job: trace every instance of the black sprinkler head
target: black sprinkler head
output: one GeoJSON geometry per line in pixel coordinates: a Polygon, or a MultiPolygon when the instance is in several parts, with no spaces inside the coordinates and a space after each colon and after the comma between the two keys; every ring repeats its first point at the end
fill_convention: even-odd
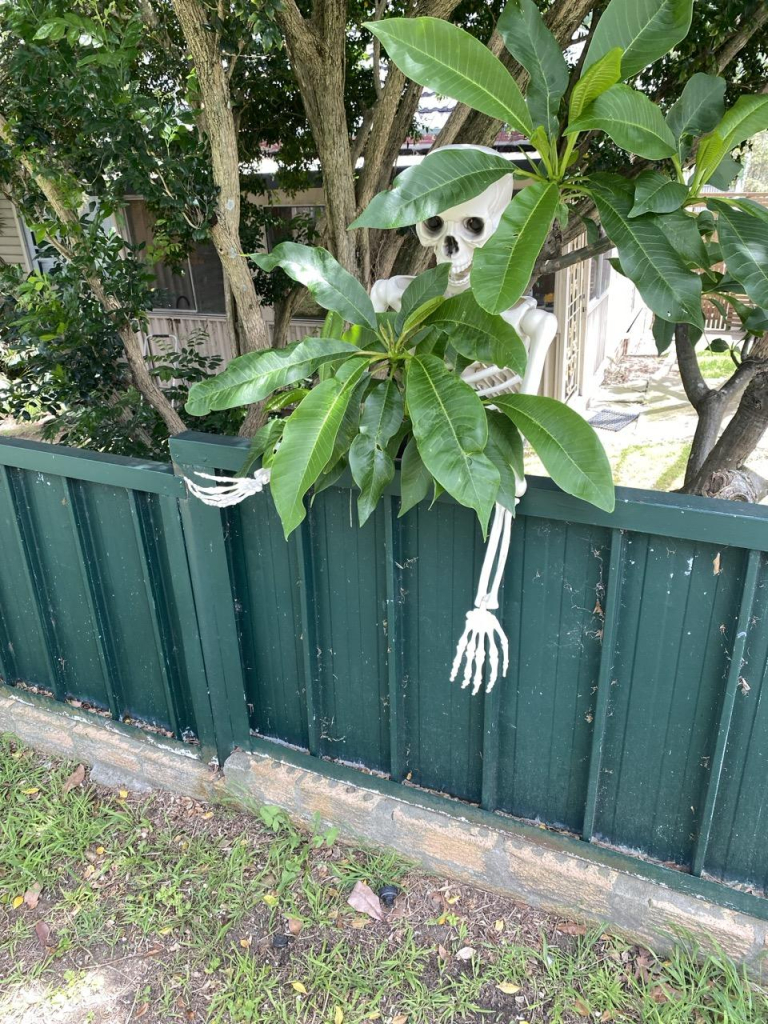
{"type": "Polygon", "coordinates": [[[381,902],[385,908],[390,909],[394,906],[395,899],[400,890],[395,885],[387,884],[380,889],[378,894],[381,902]]]}

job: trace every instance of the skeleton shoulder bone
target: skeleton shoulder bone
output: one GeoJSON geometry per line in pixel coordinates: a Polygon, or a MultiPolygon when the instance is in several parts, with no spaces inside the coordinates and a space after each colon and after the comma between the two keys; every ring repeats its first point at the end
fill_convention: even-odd
{"type": "MultiPolygon", "coordinates": [[[[492,185],[478,196],[417,224],[416,229],[421,245],[433,250],[438,263],[451,263],[446,295],[450,297],[467,290],[475,249],[482,246],[494,233],[513,193],[513,178],[511,174],[492,185]]],[[[526,347],[528,358],[525,374],[521,382],[507,371],[474,363],[463,372],[464,379],[483,395],[519,390],[523,393],[534,394],[538,392],[548,350],[557,332],[557,321],[554,315],[538,307],[533,297],[524,297],[513,307],[500,315],[518,331],[526,347]]],[[[377,281],[373,286],[371,295],[375,311],[399,310],[403,294],[413,278],[405,274],[377,281]]],[[[453,146],[449,149],[476,149],[491,153],[495,152],[485,147],[453,146]]]]}

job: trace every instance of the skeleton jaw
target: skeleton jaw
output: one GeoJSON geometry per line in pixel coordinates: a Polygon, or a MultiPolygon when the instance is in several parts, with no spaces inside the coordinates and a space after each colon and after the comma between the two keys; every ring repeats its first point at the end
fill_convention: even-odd
{"type": "Polygon", "coordinates": [[[469,285],[472,262],[472,256],[458,261],[451,261],[451,267],[448,278],[449,287],[453,290],[464,289],[469,285]]]}

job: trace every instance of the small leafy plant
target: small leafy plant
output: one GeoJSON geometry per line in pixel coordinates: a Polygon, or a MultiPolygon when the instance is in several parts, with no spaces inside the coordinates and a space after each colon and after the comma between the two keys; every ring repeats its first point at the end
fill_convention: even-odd
{"type": "Polygon", "coordinates": [[[310,290],[318,304],[330,311],[320,337],[305,339],[282,349],[247,354],[232,361],[221,374],[192,387],[187,405],[189,414],[200,415],[281,395],[280,404],[288,404],[296,393],[279,391],[318,373],[319,383],[308,391],[302,387],[297,406],[287,419],[272,419],[255,435],[244,473],[260,458],[271,470],[271,491],[287,537],[306,516],[304,497],[313,486],[316,492],[334,483],[348,467],[359,490],[358,511],[361,526],[369,518],[395,473],[395,459],[402,450],[401,515],[428,496],[446,492],[477,513],[484,533],[496,501],[514,511],[516,477],[523,477],[523,435],[528,439],[552,477],[563,489],[610,511],[614,504],[610,466],[594,430],[576,413],[556,400],[530,395],[504,395],[485,402],[458,374],[475,359],[524,373],[526,350],[516,331],[500,316],[483,310],[471,291],[446,299],[449,265],[445,263],[414,278],[404,294],[400,312],[376,313],[365,289],[324,250],[285,241],[270,254],[253,257],[264,271],[278,267],[310,290]]]}

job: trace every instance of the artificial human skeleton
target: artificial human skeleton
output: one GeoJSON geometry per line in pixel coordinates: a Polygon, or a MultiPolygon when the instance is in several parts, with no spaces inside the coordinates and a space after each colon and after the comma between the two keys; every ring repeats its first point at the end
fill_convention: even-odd
{"type": "MultiPolygon", "coordinates": [[[[508,641],[495,613],[499,606],[499,591],[509,551],[513,513],[497,503],[495,510],[474,606],[467,614],[465,630],[458,644],[450,679],[455,680],[464,661],[462,689],[471,685],[475,695],[482,685],[486,660],[489,665],[486,693],[491,691],[498,677],[501,659],[503,675],[508,671],[508,641]]],[[[494,233],[513,193],[513,180],[511,174],[492,185],[477,197],[418,224],[416,228],[420,243],[433,251],[438,263],[452,263],[446,295],[450,297],[466,290],[470,284],[470,273],[475,249],[483,245],[494,233]]],[[[474,362],[464,370],[461,377],[483,397],[515,392],[535,395],[539,390],[545,359],[559,326],[554,315],[538,307],[533,297],[525,297],[500,315],[516,329],[526,347],[527,365],[522,379],[511,370],[474,362]]],[[[409,276],[397,276],[374,284],[371,295],[375,311],[399,310],[403,294],[413,278],[409,276]]],[[[516,478],[516,501],[523,495],[526,485],[524,478],[516,478]]],[[[454,146],[445,148],[474,149],[495,153],[486,147],[454,146]]]]}
{"type": "MultiPolygon", "coordinates": [[[[509,550],[512,521],[512,513],[498,503],[495,510],[474,607],[467,613],[465,630],[459,642],[451,673],[451,680],[455,679],[464,660],[463,689],[471,685],[475,695],[482,685],[486,660],[490,663],[486,692],[490,692],[498,677],[501,660],[502,673],[507,674],[509,657],[507,638],[494,612],[499,608],[499,591],[509,550]]],[[[437,263],[451,263],[446,297],[458,294],[468,289],[474,252],[494,234],[513,193],[513,178],[511,172],[476,197],[417,224],[416,229],[421,245],[433,250],[437,263]]],[[[547,353],[557,331],[557,321],[553,314],[539,308],[532,297],[525,297],[500,315],[517,330],[526,348],[528,359],[523,379],[509,369],[474,362],[464,370],[461,377],[483,397],[515,392],[534,394],[538,392],[547,353]]],[[[232,505],[263,489],[269,478],[269,470],[259,470],[249,478],[217,477],[199,473],[195,475],[216,482],[210,487],[187,480],[189,491],[207,504],[222,507],[232,505]]],[[[374,282],[371,295],[375,311],[399,310],[403,294],[414,277],[402,275],[374,282]]],[[[523,477],[516,480],[516,501],[523,495],[526,485],[523,477]]],[[[445,148],[472,149],[494,154],[486,147],[457,145],[445,148]]]]}

